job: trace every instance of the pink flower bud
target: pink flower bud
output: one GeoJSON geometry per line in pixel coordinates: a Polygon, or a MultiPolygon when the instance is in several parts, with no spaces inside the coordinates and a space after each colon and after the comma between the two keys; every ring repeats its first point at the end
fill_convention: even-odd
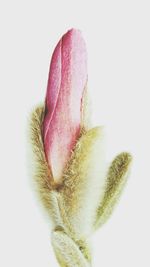
{"type": "Polygon", "coordinates": [[[45,105],[46,105],[45,115],[43,123],[43,138],[46,157],[53,174],[55,181],[58,181],[61,177],[64,168],[79,137],[81,128],[81,124],[82,100],[87,81],[87,59],[85,43],[79,30],[72,29],[63,36],[57,45],[54,51],[51,62],[48,83],[47,88],[46,101],[45,105]]]}

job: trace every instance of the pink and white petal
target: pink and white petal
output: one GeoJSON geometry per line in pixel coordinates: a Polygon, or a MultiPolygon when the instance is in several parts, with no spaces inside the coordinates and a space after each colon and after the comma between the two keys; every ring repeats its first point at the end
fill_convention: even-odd
{"type": "Polygon", "coordinates": [[[44,144],[46,156],[53,173],[54,178],[57,182],[61,177],[63,170],[80,135],[81,121],[82,99],[87,80],[87,59],[85,43],[83,39],[80,31],[72,29],[64,35],[58,44],[54,52],[51,64],[46,99],[46,115],[44,121],[43,128],[44,144]]]}

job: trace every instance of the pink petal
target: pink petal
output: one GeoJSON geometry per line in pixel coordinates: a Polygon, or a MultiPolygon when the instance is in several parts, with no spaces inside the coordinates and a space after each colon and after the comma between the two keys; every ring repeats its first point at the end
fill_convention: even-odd
{"type": "Polygon", "coordinates": [[[87,60],[85,43],[79,30],[72,29],[65,34],[59,42],[54,51],[51,62],[50,69],[46,98],[46,112],[43,124],[43,130],[44,146],[47,159],[52,171],[55,180],[58,181],[61,177],[64,168],[71,154],[71,152],[75,145],[80,133],[81,115],[81,107],[83,94],[87,80],[87,60]]]}

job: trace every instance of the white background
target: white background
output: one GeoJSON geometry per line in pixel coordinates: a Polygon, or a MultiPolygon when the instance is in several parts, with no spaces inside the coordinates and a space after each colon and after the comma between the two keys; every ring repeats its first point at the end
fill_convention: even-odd
{"type": "Polygon", "coordinates": [[[150,196],[150,96],[150,10],[149,1],[142,0],[110,1],[57,1],[28,1],[7,1],[1,1],[0,14],[0,126],[0,154],[1,158],[0,187],[0,266],[7,267],[11,266],[20,267],[34,266],[41,267],[58,266],[50,244],[50,228],[46,217],[42,212],[31,184],[31,179],[29,175],[27,155],[27,140],[28,117],[33,106],[44,100],[50,59],[53,50],[60,37],[69,29],[73,27],[78,28],[82,31],[87,44],[88,56],[89,87],[93,104],[93,121],[95,125],[102,124],[106,126],[107,146],[106,144],[107,160],[111,161],[115,154],[124,150],[130,151],[134,158],[131,175],[121,200],[109,222],[94,235],[93,242],[93,267],[109,267],[150,266],[149,248],[150,244],[150,218],[149,214],[150,196]]]}

